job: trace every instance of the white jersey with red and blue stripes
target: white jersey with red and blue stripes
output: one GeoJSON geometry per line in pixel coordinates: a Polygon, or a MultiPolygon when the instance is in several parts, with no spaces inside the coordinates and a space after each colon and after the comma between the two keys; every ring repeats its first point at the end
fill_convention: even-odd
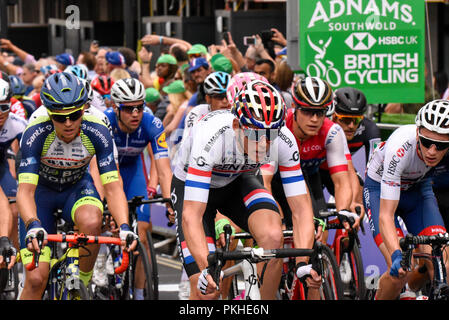
{"type": "MultiPolygon", "coordinates": [[[[257,170],[264,164],[274,161],[278,163],[285,193],[289,197],[307,193],[300,163],[298,147],[291,131],[285,126],[281,128],[278,136],[271,141],[269,151],[264,158],[257,162],[253,161],[246,155],[241,152],[240,142],[236,138],[236,132],[233,128],[234,115],[229,110],[217,110],[207,114],[193,126],[189,135],[182,143],[177,156],[177,161],[174,174],[177,178],[185,182],[185,189],[184,200],[197,201],[207,203],[210,188],[219,188],[227,185],[237,178],[240,174],[257,170]]],[[[254,201],[259,201],[263,198],[273,198],[265,189],[264,192],[253,192],[244,199],[247,205],[254,201]]]]}
{"type": "Polygon", "coordinates": [[[375,181],[381,183],[381,199],[399,200],[401,190],[407,190],[415,184],[423,179],[432,168],[426,165],[418,153],[416,135],[417,137],[417,129],[416,125],[403,125],[392,133],[386,142],[380,143],[374,151],[367,165],[367,175],[375,181]]]}

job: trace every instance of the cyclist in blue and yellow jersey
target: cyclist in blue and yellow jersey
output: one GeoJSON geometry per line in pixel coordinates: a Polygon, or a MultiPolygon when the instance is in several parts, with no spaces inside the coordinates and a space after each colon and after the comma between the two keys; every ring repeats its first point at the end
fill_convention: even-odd
{"type": "MultiPolygon", "coordinates": [[[[105,112],[111,124],[115,142],[118,150],[118,161],[124,189],[128,200],[136,196],[143,196],[147,199],[156,195],[156,185],[147,185],[145,177],[146,173],[143,168],[143,152],[145,148],[150,147],[155,161],[150,165],[156,167],[163,198],[170,198],[170,187],[172,176],[164,128],[160,119],[144,111],[144,101],[146,94],[143,84],[135,78],[125,78],[115,82],[111,89],[111,97],[115,107],[105,112]]],[[[150,208],[148,204],[138,207],[137,214],[139,239],[143,244],[148,245],[146,238],[146,230],[151,231],[150,216],[150,208]]],[[[142,293],[136,292],[136,298],[143,297],[143,282],[140,287],[137,283],[136,288],[142,288],[142,293]]],[[[167,204],[168,211],[172,212],[171,206],[167,204]]],[[[174,216],[170,217],[174,223],[174,216]]]]}
{"type": "MultiPolygon", "coordinates": [[[[91,235],[101,235],[102,214],[103,206],[88,170],[91,160],[95,155],[109,209],[120,230],[120,237],[124,242],[129,236],[134,240],[127,250],[132,250],[136,247],[138,236],[131,231],[128,222],[128,209],[125,195],[119,179],[116,163],[113,154],[113,140],[105,124],[95,116],[84,114],[84,106],[88,98],[88,94],[84,85],[77,77],[69,73],[61,72],[47,78],[41,90],[41,98],[48,111],[47,115],[38,117],[28,125],[22,137],[21,144],[22,155],[19,168],[19,185],[17,195],[17,201],[21,219],[20,224],[21,258],[24,265],[30,264],[34,252],[40,252],[40,266],[32,271],[26,270],[24,286],[20,299],[40,299],[45,288],[48,276],[50,253],[48,247],[40,248],[36,238],[39,232],[44,233],[44,246],[47,233],[56,233],[56,228],[53,213],[58,209],[62,209],[62,217],[66,222],[75,224],[79,232],[91,235]]],[[[80,278],[86,286],[89,282],[99,247],[97,244],[89,246],[90,255],[82,248],[79,256],[85,256],[80,259],[80,278]]]]}

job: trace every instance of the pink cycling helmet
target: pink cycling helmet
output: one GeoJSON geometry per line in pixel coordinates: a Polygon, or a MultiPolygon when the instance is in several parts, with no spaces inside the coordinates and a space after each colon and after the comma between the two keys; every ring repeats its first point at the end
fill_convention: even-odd
{"type": "Polygon", "coordinates": [[[245,85],[245,84],[250,82],[254,80],[260,80],[268,83],[268,80],[264,77],[256,73],[250,72],[241,72],[243,73],[238,73],[233,76],[229,82],[226,93],[229,103],[233,104],[234,100],[238,93],[245,85]]]}

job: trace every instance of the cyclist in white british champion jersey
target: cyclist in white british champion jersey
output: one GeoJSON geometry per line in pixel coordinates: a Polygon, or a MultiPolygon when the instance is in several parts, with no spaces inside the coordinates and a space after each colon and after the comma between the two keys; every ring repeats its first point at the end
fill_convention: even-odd
{"type": "MultiPolygon", "coordinates": [[[[215,250],[214,241],[215,237],[214,222],[216,210],[228,217],[240,227],[251,232],[260,247],[268,248],[280,248],[282,244],[281,222],[277,205],[271,194],[264,188],[262,182],[254,175],[254,171],[273,157],[278,157],[286,194],[292,207],[294,218],[295,246],[309,248],[313,247],[314,235],[313,214],[311,203],[299,164],[298,148],[295,143],[288,144],[286,140],[280,138],[280,132],[294,141],[289,131],[283,126],[285,115],[285,104],[277,91],[270,84],[260,81],[253,81],[245,86],[238,96],[231,112],[224,110],[210,112],[193,127],[189,139],[184,141],[179,152],[180,160],[175,169],[172,184],[172,198],[175,207],[179,245],[184,265],[191,283],[191,299],[217,298],[216,285],[208,272],[207,256],[209,252],[215,250]],[[209,136],[205,132],[213,132],[209,136]]],[[[281,273],[280,261],[269,262],[261,290],[262,298],[274,300],[281,273]]],[[[306,267],[306,260],[303,256],[297,260],[303,263],[300,267],[306,267]]],[[[313,281],[319,285],[319,277],[315,272],[313,281]]]]}

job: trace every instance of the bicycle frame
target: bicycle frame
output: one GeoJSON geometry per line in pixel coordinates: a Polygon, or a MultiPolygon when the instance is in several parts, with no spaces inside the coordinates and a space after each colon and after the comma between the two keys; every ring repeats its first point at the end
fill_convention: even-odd
{"type": "Polygon", "coordinates": [[[54,300],[63,300],[67,299],[69,290],[80,290],[79,265],[79,247],[71,245],[69,247],[60,258],[52,258],[50,262],[50,274],[48,282],[49,284],[50,294],[49,299],[54,300]],[[58,297],[57,288],[57,283],[63,275],[61,271],[65,271],[64,272],[66,279],[65,284],[62,291],[58,297]],[[62,268],[61,265],[65,265],[62,268]]]}
{"type": "Polygon", "coordinates": [[[224,270],[223,269],[224,277],[225,278],[238,275],[239,274],[243,274],[243,278],[245,285],[244,300],[261,300],[260,289],[260,284],[258,279],[257,270],[257,265],[246,260],[242,260],[242,261],[224,270]]]}

